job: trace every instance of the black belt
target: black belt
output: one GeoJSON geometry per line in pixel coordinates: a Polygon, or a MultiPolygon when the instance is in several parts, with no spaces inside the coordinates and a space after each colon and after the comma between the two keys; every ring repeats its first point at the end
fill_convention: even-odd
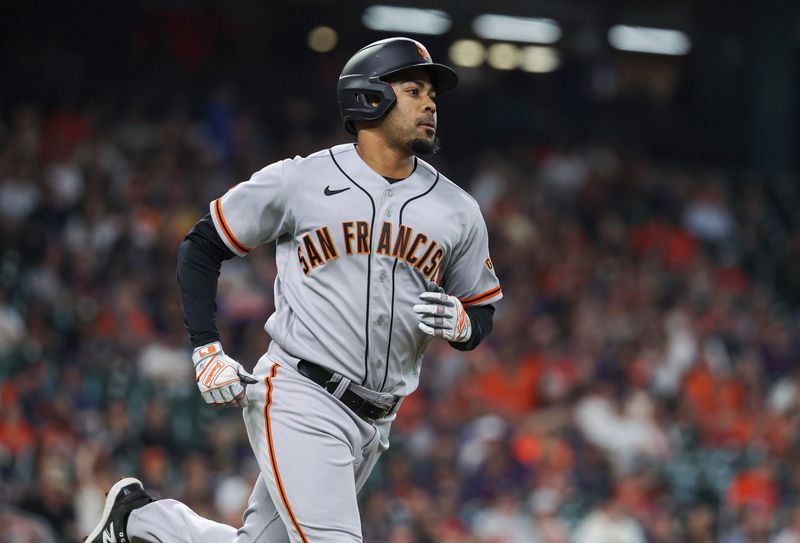
{"type": "MultiPolygon", "coordinates": [[[[375,404],[361,396],[352,389],[347,388],[339,399],[343,403],[359,417],[372,420],[378,420],[384,418],[390,414],[398,401],[396,399],[392,406],[385,407],[375,404]]],[[[303,375],[323,388],[332,395],[338,386],[338,383],[332,380],[334,374],[323,367],[311,362],[304,360],[299,360],[297,366],[298,371],[303,375]]]]}

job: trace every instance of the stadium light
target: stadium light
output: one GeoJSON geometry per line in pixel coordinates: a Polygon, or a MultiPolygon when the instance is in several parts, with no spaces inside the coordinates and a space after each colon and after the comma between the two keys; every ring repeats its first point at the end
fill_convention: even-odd
{"type": "Polygon", "coordinates": [[[318,26],[310,31],[308,35],[308,45],[313,51],[322,53],[331,51],[336,46],[338,39],[336,31],[332,28],[328,26],[318,26]]]}
{"type": "Polygon", "coordinates": [[[561,64],[559,53],[555,48],[543,46],[527,46],[522,49],[521,55],[520,68],[524,71],[534,73],[547,73],[556,70],[561,64]]]}
{"type": "Polygon", "coordinates": [[[464,39],[455,41],[451,46],[449,50],[449,55],[452,62],[458,66],[465,67],[476,67],[481,65],[484,61],[486,57],[486,49],[483,44],[475,40],[470,40],[464,39]]]}
{"type": "Polygon", "coordinates": [[[615,25],[608,32],[609,43],[616,49],[626,51],[678,56],[687,54],[691,48],[691,43],[686,33],[677,30],[621,25],[615,25]]]}
{"type": "Polygon", "coordinates": [[[472,25],[475,33],[482,38],[494,40],[502,40],[519,42],[548,44],[557,42],[562,34],[561,27],[555,20],[543,18],[529,18],[490,14],[484,14],[475,18],[472,25]]]}
{"type": "Polygon", "coordinates": [[[362,20],[365,26],[373,30],[399,32],[405,32],[419,34],[444,34],[451,26],[451,17],[442,10],[413,8],[382,5],[375,5],[367,8],[363,13],[362,20]]]}
{"type": "Polygon", "coordinates": [[[488,61],[489,65],[498,70],[513,70],[519,66],[519,50],[515,45],[507,43],[497,43],[490,46],[488,50],[488,61]]]}

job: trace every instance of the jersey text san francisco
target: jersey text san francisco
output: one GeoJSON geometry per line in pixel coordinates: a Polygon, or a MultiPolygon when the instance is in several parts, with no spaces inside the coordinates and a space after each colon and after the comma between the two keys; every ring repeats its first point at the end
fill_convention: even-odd
{"type": "MultiPolygon", "coordinates": [[[[372,247],[370,225],[367,221],[354,221],[344,221],[341,225],[341,240],[344,250],[340,250],[328,226],[316,229],[313,233],[304,234],[297,248],[298,261],[304,274],[308,275],[318,268],[336,259],[341,255],[348,256],[369,254],[372,247]]],[[[404,261],[415,269],[428,280],[434,277],[445,254],[444,248],[424,232],[415,232],[411,226],[402,224],[398,226],[385,220],[381,227],[375,254],[404,261]]]]}

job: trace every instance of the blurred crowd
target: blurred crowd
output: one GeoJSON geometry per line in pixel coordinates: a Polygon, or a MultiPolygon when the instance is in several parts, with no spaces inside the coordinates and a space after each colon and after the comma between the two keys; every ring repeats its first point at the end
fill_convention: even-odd
{"type": "MultiPolygon", "coordinates": [[[[785,543],[800,542],[800,381],[796,306],[800,299],[800,231],[794,222],[800,202],[795,179],[660,162],[628,147],[595,142],[572,146],[522,142],[509,149],[488,148],[478,156],[460,156],[456,138],[432,161],[478,199],[489,227],[492,255],[506,298],[497,305],[494,333],[475,352],[460,352],[436,341],[426,355],[420,389],[404,403],[393,430],[392,444],[361,495],[364,539],[370,542],[561,543],[785,543]]],[[[179,498],[200,514],[237,526],[257,473],[238,410],[209,410],[196,393],[174,275],[177,244],[216,196],[270,162],[347,141],[338,125],[316,135],[272,133],[244,113],[231,89],[222,89],[198,112],[176,105],[156,116],[134,103],[121,110],[99,103],[80,108],[15,107],[0,130],[0,542],[76,542],[90,531],[102,510],[105,490],[121,475],[136,475],[155,496],[179,498]]],[[[274,250],[264,246],[246,258],[225,262],[220,282],[218,321],[226,351],[251,368],[268,343],[262,324],[273,309],[274,250]]]]}

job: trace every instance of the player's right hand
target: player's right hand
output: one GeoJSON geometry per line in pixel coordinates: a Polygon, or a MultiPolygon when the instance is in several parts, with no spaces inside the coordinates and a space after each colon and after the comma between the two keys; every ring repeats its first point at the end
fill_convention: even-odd
{"type": "Polygon", "coordinates": [[[257,379],[243,369],[241,364],[226,355],[222,348],[221,343],[217,341],[195,349],[192,356],[195,368],[197,384],[202,396],[207,403],[215,407],[230,406],[238,406],[242,407],[247,406],[246,385],[257,383],[257,379]]]}

